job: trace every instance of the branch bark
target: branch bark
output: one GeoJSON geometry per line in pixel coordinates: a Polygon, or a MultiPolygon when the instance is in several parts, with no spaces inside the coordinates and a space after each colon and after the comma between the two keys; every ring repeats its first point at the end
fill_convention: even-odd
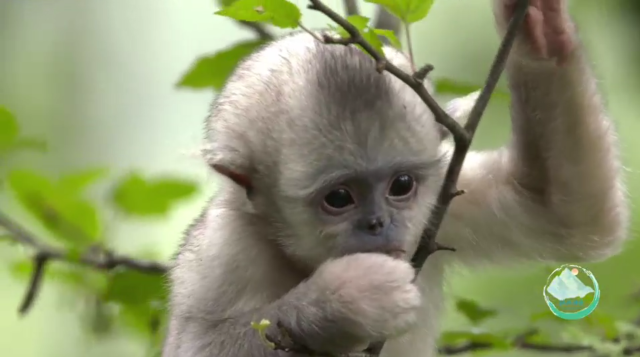
{"type": "MultiPolygon", "coordinates": [[[[421,238],[420,245],[412,260],[414,266],[419,273],[429,255],[439,250],[455,250],[454,248],[444,247],[436,242],[436,236],[448,207],[452,200],[464,191],[457,189],[457,181],[465,158],[480,120],[505,66],[507,58],[515,41],[517,31],[523,22],[530,0],[518,0],[518,4],[499,49],[495,57],[485,84],[471,112],[466,125],[462,127],[450,117],[428,92],[423,84],[426,74],[433,70],[433,66],[427,65],[411,75],[404,72],[392,64],[387,62],[383,54],[379,53],[363,39],[357,28],[336,13],[319,0],[310,0],[309,8],[323,13],[347,32],[350,37],[337,39],[328,35],[324,36],[324,43],[346,45],[357,44],[376,60],[376,68],[379,73],[385,70],[401,80],[416,92],[434,115],[436,121],[447,128],[452,134],[455,145],[455,149],[439,194],[437,205],[432,214],[421,238]]],[[[385,342],[370,345],[367,351],[374,355],[379,355],[385,342]]]]}
{"type": "Polygon", "coordinates": [[[36,298],[48,263],[54,261],[59,261],[72,264],[81,265],[100,270],[109,271],[121,267],[149,274],[164,274],[169,271],[170,265],[154,261],[135,258],[105,250],[91,249],[78,258],[72,256],[65,250],[45,243],[17,222],[4,213],[0,211],[0,225],[8,234],[8,238],[21,245],[34,250],[33,262],[34,266],[26,293],[19,310],[21,315],[25,315],[33,305],[36,298]]]}

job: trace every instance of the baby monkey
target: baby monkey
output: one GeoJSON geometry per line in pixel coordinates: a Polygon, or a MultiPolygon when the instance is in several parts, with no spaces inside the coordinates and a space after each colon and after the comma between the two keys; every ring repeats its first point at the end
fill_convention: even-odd
{"type": "MultiPolygon", "coordinates": [[[[512,138],[501,149],[468,153],[458,184],[468,192],[453,201],[437,236],[440,243],[457,248],[457,252],[431,255],[417,280],[409,262],[436,201],[451,154],[444,130],[411,88],[387,73],[377,74],[373,60],[354,46],[324,45],[306,33],[297,33],[270,43],[241,63],[216,100],[207,123],[208,164],[227,179],[188,231],[172,271],[170,324],[163,357],[268,357],[305,355],[269,350],[249,323],[263,319],[280,324],[298,344],[328,355],[361,351],[370,343],[386,340],[383,357],[434,357],[443,302],[443,274],[447,264],[510,263],[527,260],[573,262],[601,260],[620,251],[627,232],[628,212],[612,123],[607,119],[597,87],[569,16],[566,0],[532,0],[524,27],[505,68],[511,95],[512,138]]],[[[513,13],[514,0],[494,0],[494,12],[501,35],[513,13]]],[[[403,70],[411,72],[409,60],[397,50],[385,48],[387,59],[403,70]]],[[[464,121],[463,101],[455,101],[446,107],[451,114],[464,121]]]]}

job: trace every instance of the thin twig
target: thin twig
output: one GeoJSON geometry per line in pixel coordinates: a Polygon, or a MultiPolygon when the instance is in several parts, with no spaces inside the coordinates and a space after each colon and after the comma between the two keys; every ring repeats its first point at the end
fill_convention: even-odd
{"type": "Polygon", "coordinates": [[[324,42],[330,44],[340,44],[345,45],[356,44],[362,47],[367,53],[373,57],[376,62],[376,68],[381,71],[385,70],[399,79],[415,91],[432,112],[437,122],[443,125],[461,140],[469,140],[468,136],[463,127],[459,124],[444,111],[427,90],[423,83],[417,80],[411,75],[403,71],[391,63],[387,62],[383,54],[379,53],[363,38],[357,28],[351,24],[346,20],[319,0],[310,0],[309,8],[320,12],[324,14],[344,29],[349,34],[349,38],[343,39],[338,39],[328,36],[324,36],[324,42]]]}
{"type": "Polygon", "coordinates": [[[460,190],[456,187],[458,178],[474,135],[485,109],[503,71],[509,54],[516,38],[517,32],[524,20],[530,0],[519,0],[514,14],[509,23],[507,30],[492,64],[484,86],[470,113],[469,118],[463,130],[467,136],[463,138],[452,132],[455,148],[439,195],[437,204],[431,216],[421,239],[421,244],[418,248],[412,260],[414,265],[418,271],[422,268],[428,256],[438,250],[435,242],[437,233],[450,203],[454,198],[463,194],[465,190],[460,190]]]}
{"type": "Polygon", "coordinates": [[[45,253],[37,253],[33,259],[33,271],[28,287],[27,291],[24,297],[21,305],[19,309],[19,314],[24,316],[28,312],[36,298],[40,288],[42,280],[45,270],[46,264],[49,258],[45,253]]]}
{"type": "Polygon", "coordinates": [[[44,243],[31,233],[7,215],[0,211],[0,227],[4,228],[12,239],[18,243],[31,248],[38,254],[46,256],[47,261],[64,261],[70,263],[83,265],[100,270],[110,270],[121,267],[127,268],[150,274],[165,274],[169,269],[168,265],[155,261],[139,259],[111,252],[103,252],[103,254],[85,254],[76,259],[72,257],[64,250],[44,243]]]}
{"type": "Polygon", "coordinates": [[[87,266],[96,269],[108,271],[121,267],[130,269],[149,274],[164,274],[169,270],[169,266],[155,261],[138,259],[104,250],[99,250],[88,251],[76,259],[62,249],[44,243],[22,226],[7,215],[0,211],[0,225],[8,234],[7,238],[12,240],[35,251],[33,262],[33,269],[28,287],[19,309],[19,314],[24,316],[33,305],[38,295],[47,264],[52,261],[62,261],[68,263],[87,266]]]}
{"type": "MultiPolygon", "coordinates": [[[[457,189],[456,185],[463,163],[472,141],[473,136],[492,93],[503,70],[509,53],[515,41],[516,33],[523,21],[529,4],[529,0],[520,0],[514,15],[509,24],[506,34],[496,55],[483,89],[470,114],[468,122],[463,128],[445,112],[428,92],[423,83],[424,77],[434,67],[430,66],[423,67],[420,71],[410,75],[387,62],[383,54],[379,53],[363,38],[358,29],[324,4],[319,0],[310,0],[309,8],[320,12],[324,14],[341,27],[349,34],[349,38],[337,39],[327,35],[324,36],[325,43],[346,45],[357,44],[376,60],[376,69],[380,72],[385,70],[404,82],[417,93],[433,114],[436,121],[446,127],[452,134],[455,144],[455,148],[442,186],[438,198],[437,204],[422,235],[420,244],[412,260],[414,266],[419,273],[428,256],[439,250],[448,250],[455,251],[455,248],[445,247],[436,242],[436,236],[448,207],[452,199],[465,192],[457,189]]],[[[384,341],[370,346],[367,350],[378,356],[384,345],[384,341]]]]}

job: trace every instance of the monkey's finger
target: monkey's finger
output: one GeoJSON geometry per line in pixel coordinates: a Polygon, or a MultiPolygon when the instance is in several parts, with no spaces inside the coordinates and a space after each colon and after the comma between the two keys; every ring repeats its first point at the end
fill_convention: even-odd
{"type": "Polygon", "coordinates": [[[534,52],[544,58],[548,58],[548,44],[545,33],[543,12],[538,8],[530,6],[527,14],[526,21],[527,32],[530,44],[534,52]]]}

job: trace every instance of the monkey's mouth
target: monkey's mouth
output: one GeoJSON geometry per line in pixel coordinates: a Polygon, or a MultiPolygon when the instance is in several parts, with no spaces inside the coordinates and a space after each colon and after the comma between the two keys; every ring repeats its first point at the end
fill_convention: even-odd
{"type": "Polygon", "coordinates": [[[406,250],[400,248],[395,246],[388,246],[386,247],[379,247],[376,249],[361,249],[353,251],[348,252],[343,252],[344,255],[362,253],[375,253],[387,255],[395,259],[399,259],[403,260],[406,259],[407,254],[406,250]]]}

